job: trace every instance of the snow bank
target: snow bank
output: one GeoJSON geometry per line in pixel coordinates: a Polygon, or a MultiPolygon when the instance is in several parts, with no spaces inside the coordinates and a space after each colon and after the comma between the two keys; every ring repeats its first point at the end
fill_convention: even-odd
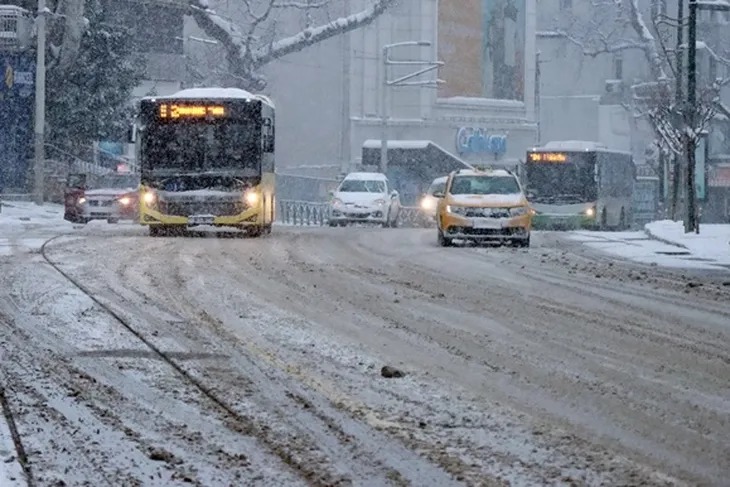
{"type": "Polygon", "coordinates": [[[730,224],[703,224],[700,228],[700,234],[690,233],[685,235],[684,231],[683,222],[676,222],[669,220],[650,222],[645,227],[647,234],[654,238],[686,249],[696,257],[724,261],[730,259],[730,224]]]}
{"type": "Polygon", "coordinates": [[[39,206],[29,202],[3,202],[0,212],[0,236],[2,236],[5,228],[12,227],[25,226],[31,224],[47,223],[52,224],[56,223],[64,225],[63,214],[64,209],[61,205],[49,203],[39,206]]]}

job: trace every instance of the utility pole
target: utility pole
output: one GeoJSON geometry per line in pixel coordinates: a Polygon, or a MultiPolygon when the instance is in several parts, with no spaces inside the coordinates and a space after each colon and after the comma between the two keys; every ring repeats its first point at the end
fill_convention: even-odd
{"type": "Polygon", "coordinates": [[[541,132],[540,109],[540,92],[541,72],[540,68],[541,60],[540,61],[541,52],[537,50],[536,55],[535,78],[535,112],[536,128],[537,146],[541,146],[541,132]]]}
{"type": "MultiPolygon", "coordinates": [[[[697,5],[695,0],[689,0],[688,63],[687,88],[687,129],[692,132],[696,131],[696,39],[697,5]]],[[[697,219],[695,177],[695,152],[696,136],[685,134],[687,158],[686,189],[686,215],[684,225],[686,234],[692,231],[699,233],[699,227],[697,219]]]]}
{"type": "Polygon", "coordinates": [[[34,200],[37,205],[43,205],[44,201],[45,147],[45,121],[46,67],[45,55],[46,45],[46,0],[38,0],[37,31],[35,93],[34,148],[34,200]]]}
{"type": "Polygon", "coordinates": [[[408,41],[385,45],[382,49],[383,63],[382,84],[383,82],[382,92],[380,100],[381,104],[380,110],[381,116],[381,139],[380,162],[380,171],[385,173],[388,163],[388,155],[387,151],[388,139],[388,120],[389,116],[388,111],[389,102],[388,97],[390,87],[399,86],[427,86],[434,87],[444,81],[439,79],[433,80],[411,81],[410,80],[421,75],[437,69],[445,64],[439,61],[426,61],[422,60],[408,61],[399,61],[391,60],[389,56],[390,50],[397,47],[414,46],[421,46],[426,47],[431,46],[431,42],[426,40],[421,41],[408,41]],[[393,65],[408,65],[427,66],[419,70],[401,77],[394,80],[389,80],[388,75],[388,66],[393,65]]]}

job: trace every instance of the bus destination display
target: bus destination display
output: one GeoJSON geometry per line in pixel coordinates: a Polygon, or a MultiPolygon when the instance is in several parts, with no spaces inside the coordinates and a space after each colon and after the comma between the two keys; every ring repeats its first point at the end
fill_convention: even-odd
{"type": "Polygon", "coordinates": [[[193,105],[185,104],[170,104],[164,103],[159,105],[159,117],[162,119],[189,119],[214,118],[226,117],[226,110],[224,106],[218,105],[213,105],[197,104],[193,105]]]}
{"type": "Polygon", "coordinates": [[[567,162],[567,153],[551,152],[541,152],[539,153],[530,153],[529,158],[530,162],[543,163],[563,163],[567,162]]]}

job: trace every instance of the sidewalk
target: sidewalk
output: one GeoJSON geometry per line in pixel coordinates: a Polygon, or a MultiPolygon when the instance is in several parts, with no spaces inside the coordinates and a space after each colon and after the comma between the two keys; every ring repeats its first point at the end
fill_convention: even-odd
{"type": "Polygon", "coordinates": [[[669,220],[662,220],[649,223],[645,225],[645,231],[648,236],[654,239],[685,250],[691,254],[696,260],[713,261],[725,266],[730,266],[730,224],[700,224],[700,234],[690,233],[685,235],[682,221],[676,222],[669,220]]]}

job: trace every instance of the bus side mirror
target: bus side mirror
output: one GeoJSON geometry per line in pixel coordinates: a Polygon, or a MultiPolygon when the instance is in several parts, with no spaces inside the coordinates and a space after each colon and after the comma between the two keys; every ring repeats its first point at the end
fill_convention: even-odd
{"type": "Polygon", "coordinates": [[[137,135],[137,128],[136,124],[132,124],[129,126],[128,133],[128,141],[131,145],[132,144],[136,143],[137,135]]]}
{"type": "Polygon", "coordinates": [[[263,151],[266,153],[273,153],[275,149],[275,128],[273,122],[271,118],[266,118],[263,122],[262,139],[263,151]]]}

